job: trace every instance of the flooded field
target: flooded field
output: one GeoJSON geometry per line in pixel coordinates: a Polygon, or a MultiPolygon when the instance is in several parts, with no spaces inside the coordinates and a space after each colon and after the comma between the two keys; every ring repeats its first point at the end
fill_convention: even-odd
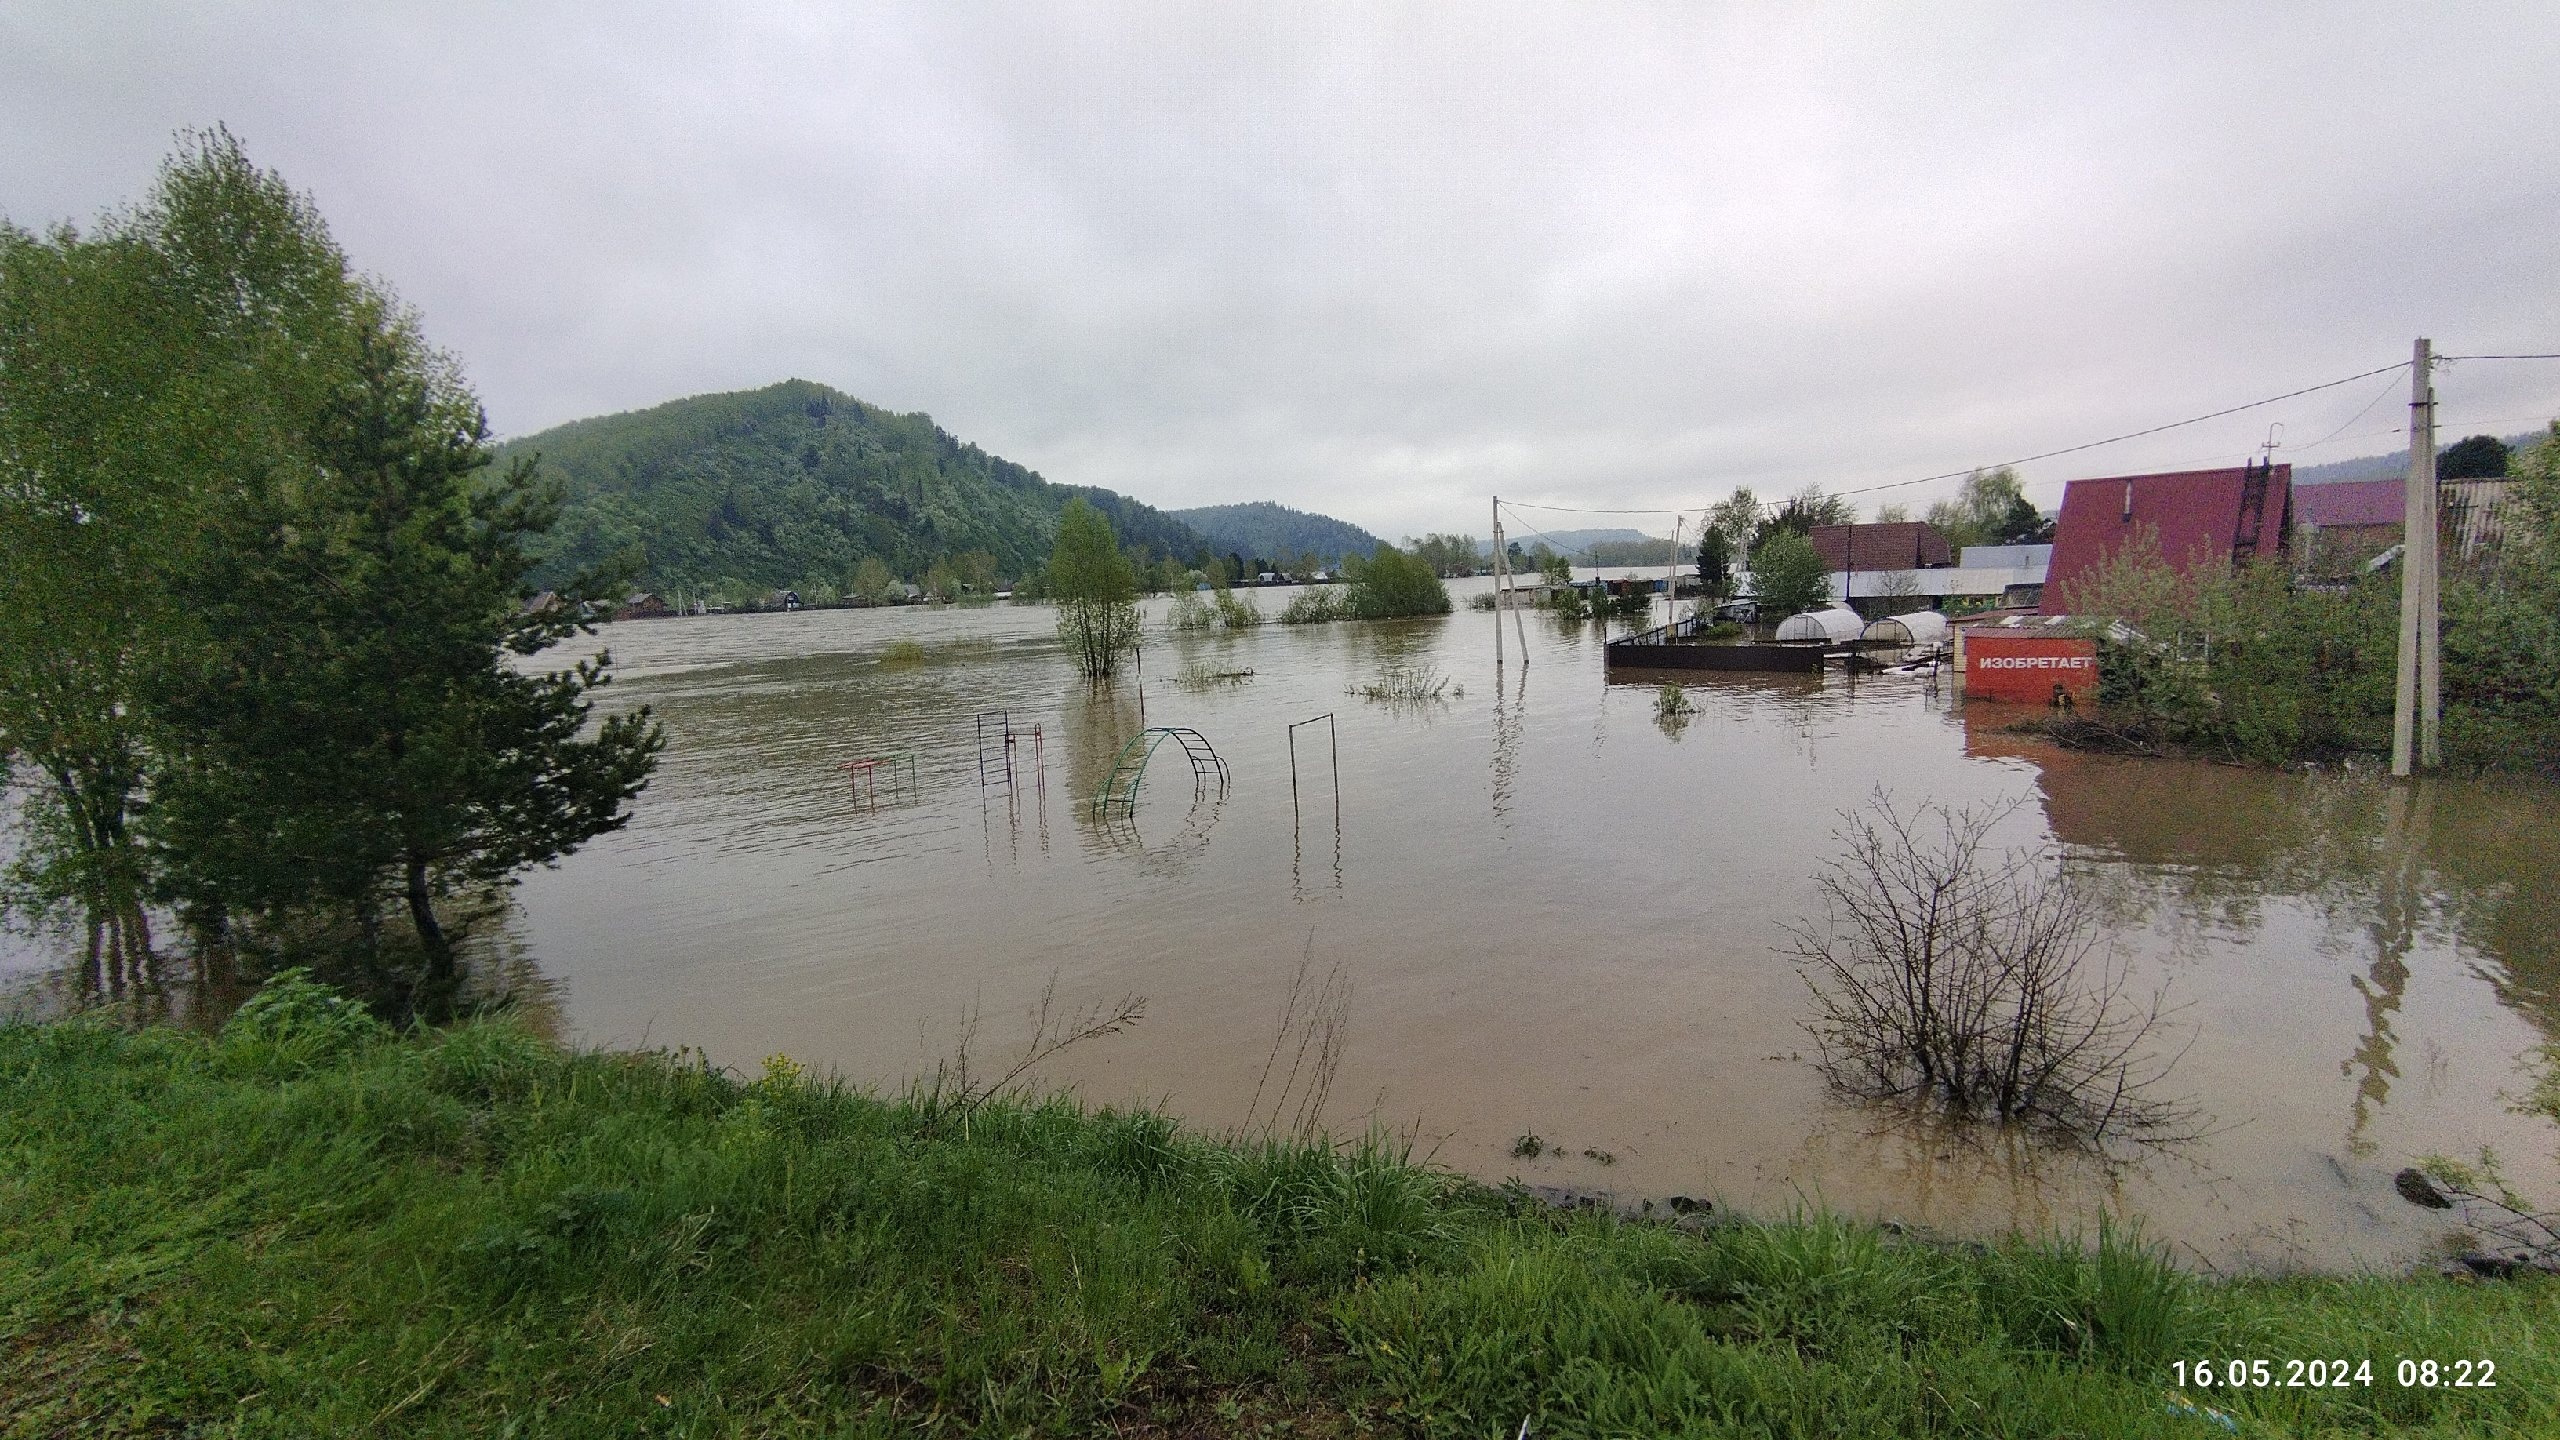
{"type": "Polygon", "coordinates": [[[2028,742],[1905,679],[1692,678],[1693,718],[1658,723],[1650,685],[1606,683],[1597,628],[1527,616],[1528,662],[1494,668],[1491,614],[1463,609],[1449,619],[1176,636],[1151,626],[1141,674],[1095,696],[1074,679],[1043,608],[815,612],[621,624],[604,632],[620,665],[613,700],[657,706],[672,742],[630,828],[527,880],[504,930],[478,942],[513,961],[535,1009],[583,1045],[689,1045],[746,1070],[773,1052],[892,1087],[952,1057],[975,1010],[975,1063],[1010,1060],[1046,987],[1068,1008],[1144,996],[1141,1024],[1062,1054],[1039,1073],[1098,1102],[1148,1100],[1213,1129],[1244,1123],[1300,967],[1350,986],[1344,1054],[1324,1119],[1337,1134],[1381,1125],[1468,1174],[1713,1199],[1752,1212],[1810,1203],[1970,1232],[2131,1217],[2202,1266],[2392,1265],[2424,1253],[2436,1222],[2392,1193],[2391,1174],[2420,1155],[2496,1148],[2526,1191],[2560,1194],[2552,1127],[2508,1111],[2536,1047],[2560,1033],[2560,796],[2534,783],[2443,781],[2408,790],[2363,776],[2088,758],[2028,742]],[[2115,943],[2180,1003],[2172,1088],[2212,1116],[2212,1134],[2173,1153],[2114,1168],[2014,1145],[1967,1143],[1826,1098],[1800,1024],[1810,1011],[1783,930],[1816,908],[1812,877],[1843,811],[1879,789],[1904,801],[2021,802],[2005,824],[2014,843],[2058,840],[2100,876],[2115,943]],[[1115,753],[1146,724],[1195,727],[1227,761],[1233,784],[1195,805],[1191,770],[1165,750],[1127,817],[1091,809],[1115,753]],[[977,716],[1004,710],[1017,734],[1013,785],[982,784],[977,716]],[[1439,699],[1389,704],[1345,693],[1400,668],[1447,679],[1439,699]],[[848,786],[846,761],[911,750],[915,783],[879,771],[876,796],[848,786]],[[1287,724],[1332,712],[1339,735],[1339,826],[1327,727],[1298,730],[1296,805],[1287,724]]]}

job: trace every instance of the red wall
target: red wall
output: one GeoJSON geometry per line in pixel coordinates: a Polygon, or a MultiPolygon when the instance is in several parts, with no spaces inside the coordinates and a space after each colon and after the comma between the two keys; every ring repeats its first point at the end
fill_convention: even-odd
{"type": "Polygon", "coordinates": [[[1966,698],[2049,705],[2058,684],[2079,703],[2095,700],[2098,676],[2094,641],[2090,639],[2004,633],[1980,629],[1967,631],[1964,638],[1965,665],[1964,684],[1966,698]]]}

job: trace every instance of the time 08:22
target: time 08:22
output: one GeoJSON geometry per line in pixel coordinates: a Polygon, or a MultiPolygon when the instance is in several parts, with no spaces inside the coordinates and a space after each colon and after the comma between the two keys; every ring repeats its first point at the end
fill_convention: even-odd
{"type": "MultiPolygon", "coordinates": [[[[2347,1388],[2374,1384],[2374,1369],[2371,1360],[2291,1360],[2278,1362],[2238,1359],[2221,1361],[2175,1361],[2176,1384],[2181,1388],[2347,1388]]],[[[2449,1361],[2399,1359],[2387,1377],[2403,1388],[2495,1388],[2495,1362],[2481,1358],[2449,1361]]]]}

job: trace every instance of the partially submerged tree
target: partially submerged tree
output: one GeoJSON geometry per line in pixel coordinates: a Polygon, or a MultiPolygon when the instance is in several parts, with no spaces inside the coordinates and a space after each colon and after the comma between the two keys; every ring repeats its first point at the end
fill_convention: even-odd
{"type": "Polygon", "coordinates": [[[1058,606],[1057,631],[1082,672],[1089,680],[1107,680],[1114,674],[1121,655],[1137,647],[1141,619],[1135,602],[1136,584],[1127,559],[1117,544],[1109,520],[1079,498],[1070,501],[1061,514],[1056,542],[1046,574],[1046,589],[1058,606]]]}
{"type": "Polygon", "coordinates": [[[1348,605],[1352,617],[1363,619],[1405,618],[1449,613],[1452,607],[1446,587],[1427,562],[1382,542],[1368,558],[1352,557],[1346,560],[1345,573],[1350,582],[1348,605]]]}
{"type": "Polygon", "coordinates": [[[1961,1117],[2027,1125],[2076,1141],[2167,1140],[2193,1133],[2194,1113],[2158,1092],[2175,1058],[2160,1053],[2164,994],[2137,995],[2124,968],[2102,954],[2103,927],[2093,903],[2049,851],[1994,849],[1994,830],[2014,806],[1984,811],[1927,803],[1906,815],[1879,791],[1835,832],[1843,848],[1816,876],[1825,914],[1793,927],[1793,951],[1816,1006],[1807,1028],[1819,1046],[1824,1076],[1844,1094],[1911,1101],[1961,1117]]]}
{"type": "Polygon", "coordinates": [[[1753,581],[1753,594],[1763,618],[1782,618],[1824,606],[1831,598],[1831,577],[1818,551],[1804,534],[1790,529],[1778,529],[1759,543],[1753,551],[1750,573],[1753,581]]]}
{"type": "Polygon", "coordinates": [[[437,985],[452,980],[453,949],[436,903],[458,891],[487,888],[623,825],[663,740],[646,707],[587,726],[610,656],[536,674],[510,664],[578,632],[620,588],[620,576],[589,573],[541,607],[527,607],[528,541],[557,515],[558,499],[524,458],[493,477],[486,421],[449,361],[426,347],[411,321],[378,296],[363,295],[348,310],[335,389],[307,437],[301,464],[223,505],[176,583],[186,627],[153,704],[166,742],[148,821],[171,892],[192,903],[271,920],[314,909],[353,916],[370,936],[385,894],[404,904],[437,985]]]}
{"type": "Polygon", "coordinates": [[[571,632],[620,588],[614,576],[585,577],[555,607],[527,612],[523,543],[556,513],[528,463],[489,483],[485,424],[450,362],[428,349],[393,302],[354,274],[312,207],[219,131],[187,138],[146,201],[88,236],[0,234],[0,667],[0,743],[56,782],[36,808],[40,837],[77,842],[28,852],[30,877],[138,932],[143,898],[172,899],[209,930],[316,911],[369,923],[384,897],[403,897],[437,969],[452,959],[433,901],[458,886],[490,883],[618,824],[658,745],[645,711],[579,739],[603,661],[537,677],[507,663],[571,632]]]}
{"type": "Polygon", "coordinates": [[[28,825],[5,899],[20,911],[69,901],[127,958],[147,956],[146,867],[130,821],[149,766],[151,718],[143,692],[165,656],[172,610],[169,571],[225,497],[281,463],[324,381],[311,356],[348,291],[345,264],[305,201],[249,164],[230,135],[219,130],[186,138],[140,206],[108,217],[86,237],[64,225],[40,237],[0,224],[0,755],[42,776],[22,814],[28,825]]]}
{"type": "Polygon", "coordinates": [[[1731,538],[1723,528],[1709,528],[1703,534],[1697,551],[1697,568],[1704,596],[1711,605],[1732,599],[1736,587],[1731,538]]]}

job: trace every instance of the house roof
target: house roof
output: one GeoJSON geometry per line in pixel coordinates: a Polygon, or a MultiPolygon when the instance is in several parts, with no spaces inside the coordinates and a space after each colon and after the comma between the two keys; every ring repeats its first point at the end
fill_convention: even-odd
{"type": "Polygon", "coordinates": [[[1953,552],[1944,535],[1925,522],[1906,521],[1843,525],[1816,525],[1807,534],[1828,570],[1836,573],[1937,567],[1953,563],[1953,552]]]}
{"type": "Polygon", "coordinates": [[[2399,478],[2300,486],[2293,495],[2294,515],[2299,524],[2325,528],[2345,526],[2398,526],[2404,521],[2405,481],[2399,478]]]}
{"type": "Polygon", "coordinates": [[[2174,571],[2183,574],[2205,565],[2231,565],[2240,538],[2253,532],[2260,553],[2282,550],[2290,511],[2291,464],[2271,466],[2256,507],[2243,513],[2249,467],[2133,475],[2073,481],[2066,485],[2042,607],[2044,614],[2068,613],[2075,585],[2103,566],[2128,539],[2145,532],[2155,535],[2161,556],[2174,571]]]}

